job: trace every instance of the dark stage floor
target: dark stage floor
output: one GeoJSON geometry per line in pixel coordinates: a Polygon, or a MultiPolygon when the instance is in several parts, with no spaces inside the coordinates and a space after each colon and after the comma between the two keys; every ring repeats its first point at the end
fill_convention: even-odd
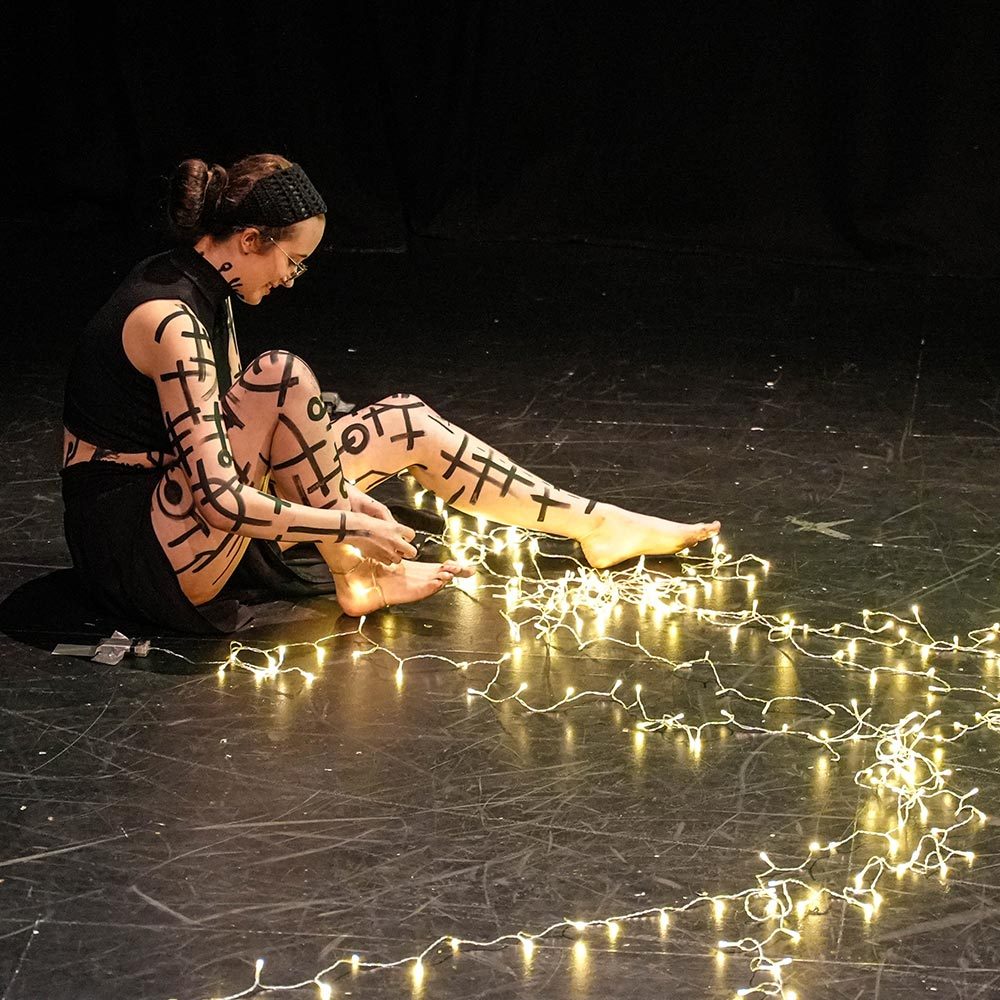
{"type": "MultiPolygon", "coordinates": [[[[759,941],[799,1000],[1000,997],[998,670],[984,628],[996,621],[1000,415],[995,287],[982,281],[582,247],[419,248],[410,256],[330,256],[292,293],[237,317],[245,358],[267,345],[296,349],[328,386],[359,402],[408,389],[548,478],[582,493],[681,519],[722,518],[725,548],[771,561],[741,564],[744,578],[679,591],[680,610],[658,615],[633,566],[618,574],[624,608],[607,619],[608,640],[581,647],[566,629],[543,643],[525,626],[518,654],[493,666],[513,645],[493,584],[514,571],[508,552],[490,558],[499,577],[367,620],[363,635],[327,640],[321,668],[312,641],[358,627],[327,601],[269,606],[247,645],[288,647],[277,677],[205,666],[229,656],[228,642],[152,637],[202,667],[160,651],[115,667],[49,655],[53,642],[103,631],[65,582],[57,467],[61,380],[70,339],[129,252],[69,241],[60,260],[12,289],[13,376],[1,401],[6,461],[0,555],[4,609],[0,807],[0,997],[4,1000],[185,1000],[238,994],[252,986],[258,957],[266,985],[308,984],[272,996],[320,998],[319,978],[335,997],[723,998],[752,987],[780,996],[776,976],[750,967],[759,941]],[[938,648],[916,626],[869,634],[847,647],[864,608],[911,617],[916,602],[938,648]],[[449,938],[487,940],[553,929],[534,946],[450,947],[449,938]],[[760,616],[792,615],[810,634],[719,614],[748,609],[753,598],[760,616]],[[606,694],[620,677],[616,698],[587,696],[543,714],[572,688],[606,694]],[[527,682],[523,702],[495,705],[466,689],[485,690],[502,699],[527,682]],[[395,969],[350,969],[352,953],[364,963],[408,962],[395,969]],[[562,921],[608,921],[644,910],[648,915],[578,929],[562,921]],[[634,684],[651,724],[641,733],[634,684]]],[[[559,579],[574,549],[542,542],[546,578],[559,579]]],[[[661,595],[685,563],[663,559],[646,565],[661,595]]],[[[599,637],[599,621],[583,614],[582,639],[599,637]]],[[[712,565],[686,563],[707,582],[712,565]]]]}

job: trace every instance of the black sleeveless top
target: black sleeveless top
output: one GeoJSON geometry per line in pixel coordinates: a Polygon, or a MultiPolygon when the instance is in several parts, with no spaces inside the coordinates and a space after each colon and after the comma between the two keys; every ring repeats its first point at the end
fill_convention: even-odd
{"type": "Polygon", "coordinates": [[[76,347],[66,385],[63,422],[73,434],[98,447],[124,453],[171,452],[154,381],[133,367],[123,349],[122,334],[127,317],[138,305],[154,299],[180,300],[191,308],[211,336],[220,396],[230,387],[229,352],[232,323],[228,299],[232,290],[224,276],[195,250],[185,247],[148,258],[136,266],[88,324],[76,347]]]}

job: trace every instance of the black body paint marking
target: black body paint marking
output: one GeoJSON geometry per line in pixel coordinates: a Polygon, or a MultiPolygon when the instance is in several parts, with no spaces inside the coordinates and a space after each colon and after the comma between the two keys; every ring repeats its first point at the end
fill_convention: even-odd
{"type": "Polygon", "coordinates": [[[562,508],[567,509],[571,507],[571,503],[551,499],[551,488],[546,484],[542,494],[532,494],[530,498],[534,501],[539,504],[539,509],[538,522],[544,522],[547,512],[550,507],[562,508]]]}
{"type": "MultiPolygon", "coordinates": [[[[213,579],[212,584],[216,584],[228,574],[230,567],[242,554],[245,549],[248,540],[243,539],[239,536],[235,536],[232,541],[231,547],[229,552],[224,555],[229,555],[216,577],[213,579]]],[[[279,534],[278,539],[282,538],[279,534]]]]}
{"type": "MultiPolygon", "coordinates": [[[[227,281],[231,288],[235,291],[242,286],[242,279],[238,276],[227,280],[227,281]]],[[[232,270],[233,266],[232,262],[226,261],[218,269],[221,274],[225,274],[232,270]]]]}
{"type": "Polygon", "coordinates": [[[183,499],[183,490],[180,484],[174,480],[170,479],[164,482],[163,487],[163,496],[165,501],[172,506],[178,505],[183,499]]]}
{"type": "Polygon", "coordinates": [[[357,455],[363,452],[370,441],[370,432],[364,424],[355,423],[348,426],[343,432],[341,440],[341,448],[343,452],[352,455],[357,455]]]}
{"type": "Polygon", "coordinates": [[[232,523],[231,527],[225,530],[237,533],[245,526],[267,526],[271,524],[271,520],[251,517],[246,514],[246,507],[241,494],[242,486],[235,476],[225,479],[208,475],[203,462],[199,459],[196,463],[197,475],[191,483],[192,494],[201,493],[203,498],[200,502],[208,505],[232,523]],[[224,502],[231,501],[231,507],[224,502]]]}
{"type": "Polygon", "coordinates": [[[191,470],[188,458],[193,452],[193,446],[184,446],[185,439],[191,436],[192,432],[190,428],[178,432],[177,428],[179,423],[186,418],[188,414],[183,414],[176,418],[172,417],[170,413],[165,411],[164,416],[166,423],[166,433],[175,459],[190,477],[191,470]]]}
{"type": "Polygon", "coordinates": [[[395,473],[382,470],[371,470],[361,475],[358,479],[355,485],[359,485],[369,479],[375,479],[367,488],[370,489],[395,475],[395,473]]]}
{"type": "Polygon", "coordinates": [[[246,426],[233,408],[233,405],[228,394],[221,399],[221,405],[225,425],[228,431],[234,428],[242,430],[246,426]]]}
{"type": "Polygon", "coordinates": [[[292,480],[298,499],[299,503],[305,506],[311,506],[315,509],[327,510],[332,508],[336,508],[339,502],[337,498],[332,499],[321,505],[311,502],[310,498],[306,492],[301,479],[298,474],[293,473],[292,480]]]}
{"type": "MultiPolygon", "coordinates": [[[[238,384],[247,391],[263,393],[277,393],[277,407],[283,407],[289,390],[299,385],[300,379],[293,372],[297,359],[294,354],[285,354],[284,370],[276,383],[253,383],[246,380],[247,371],[250,371],[259,376],[263,373],[260,356],[251,365],[240,374],[238,384]]],[[[283,352],[273,351],[266,356],[272,363],[276,363],[283,352]]]]}
{"type": "Polygon", "coordinates": [[[465,434],[459,447],[453,455],[442,449],[441,455],[451,463],[442,475],[443,479],[449,479],[459,469],[477,477],[477,481],[469,500],[470,505],[475,505],[479,500],[483,487],[487,483],[497,487],[501,497],[506,497],[515,482],[519,482],[529,487],[535,487],[535,481],[521,473],[517,466],[513,464],[508,465],[494,459],[495,452],[489,448],[486,455],[473,454],[468,460],[463,460],[470,440],[469,435],[465,434]],[[500,473],[504,478],[500,480],[492,477],[491,473],[500,473]],[[479,467],[471,463],[480,463],[479,467]]]}
{"type": "Polygon", "coordinates": [[[175,371],[163,373],[158,377],[164,383],[175,380],[179,381],[188,408],[177,417],[178,421],[189,417],[193,423],[199,423],[201,411],[199,406],[195,402],[188,382],[193,378],[202,381],[196,372],[189,369],[185,369],[183,361],[177,360],[175,371]]]}
{"type": "MultiPolygon", "coordinates": [[[[184,303],[179,303],[176,311],[170,314],[161,321],[154,334],[155,343],[160,343],[167,327],[176,319],[183,316],[190,321],[190,328],[186,328],[181,331],[181,337],[192,341],[195,355],[188,360],[196,365],[197,370],[196,375],[198,381],[207,381],[210,377],[215,380],[215,363],[211,345],[211,339],[200,322],[191,310],[184,303]]],[[[182,363],[178,360],[178,370],[182,363]]]]}
{"type": "Polygon", "coordinates": [[[272,465],[273,470],[277,471],[292,467],[304,461],[308,463],[315,477],[315,482],[306,489],[309,494],[319,490],[324,497],[330,494],[329,482],[339,478],[342,495],[346,498],[346,488],[343,482],[343,474],[338,450],[334,448],[336,459],[333,469],[326,474],[315,456],[316,452],[324,448],[327,443],[325,439],[309,445],[295,423],[283,413],[279,413],[278,420],[296,440],[302,451],[283,462],[272,465]]]}
{"type": "Polygon", "coordinates": [[[445,421],[432,414],[429,414],[429,419],[436,423],[447,431],[452,434],[456,434],[455,428],[446,421],[445,421]]]}
{"type": "Polygon", "coordinates": [[[229,444],[224,425],[224,416],[218,402],[214,402],[212,414],[205,414],[205,421],[212,424],[215,429],[215,433],[209,435],[204,438],[202,444],[217,441],[219,446],[217,457],[219,464],[225,468],[232,468],[234,460],[229,448],[229,444]]]}
{"type": "Polygon", "coordinates": [[[341,512],[339,520],[339,527],[335,529],[328,529],[312,528],[293,526],[288,529],[288,533],[298,533],[303,534],[307,533],[325,536],[331,536],[333,542],[338,543],[344,542],[349,536],[358,534],[360,533],[347,530],[347,521],[346,512],[341,512]]]}
{"type": "MultiPolygon", "coordinates": [[[[415,440],[426,435],[426,431],[415,429],[411,417],[411,411],[426,408],[426,404],[421,401],[407,403],[381,403],[373,404],[366,413],[361,414],[362,419],[371,421],[377,437],[383,437],[385,433],[380,417],[385,413],[396,411],[401,412],[405,429],[402,433],[390,436],[390,441],[394,443],[406,439],[406,451],[413,450],[415,440]]],[[[405,398],[404,394],[399,394],[398,398],[405,398]]]]}

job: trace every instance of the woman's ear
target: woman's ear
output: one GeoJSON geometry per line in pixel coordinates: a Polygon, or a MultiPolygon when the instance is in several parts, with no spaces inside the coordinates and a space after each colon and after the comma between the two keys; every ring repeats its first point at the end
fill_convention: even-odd
{"type": "Polygon", "coordinates": [[[239,241],[240,249],[244,254],[255,253],[259,253],[262,243],[261,236],[259,230],[251,227],[240,231],[239,241]]]}

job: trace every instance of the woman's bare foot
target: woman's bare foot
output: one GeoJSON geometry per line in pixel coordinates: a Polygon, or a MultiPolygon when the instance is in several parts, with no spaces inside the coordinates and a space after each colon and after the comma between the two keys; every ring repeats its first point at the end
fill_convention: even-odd
{"type": "Polygon", "coordinates": [[[690,524],[675,522],[633,512],[607,504],[599,504],[593,513],[603,518],[596,528],[579,540],[587,561],[596,568],[606,568],[640,555],[669,555],[718,534],[721,524],[717,521],[690,524]]]}
{"type": "Polygon", "coordinates": [[[473,575],[473,569],[453,560],[442,563],[427,563],[405,560],[398,564],[389,566],[365,557],[347,573],[334,575],[338,602],[346,615],[357,617],[391,605],[419,601],[436,593],[456,577],[467,577],[473,575]]]}

